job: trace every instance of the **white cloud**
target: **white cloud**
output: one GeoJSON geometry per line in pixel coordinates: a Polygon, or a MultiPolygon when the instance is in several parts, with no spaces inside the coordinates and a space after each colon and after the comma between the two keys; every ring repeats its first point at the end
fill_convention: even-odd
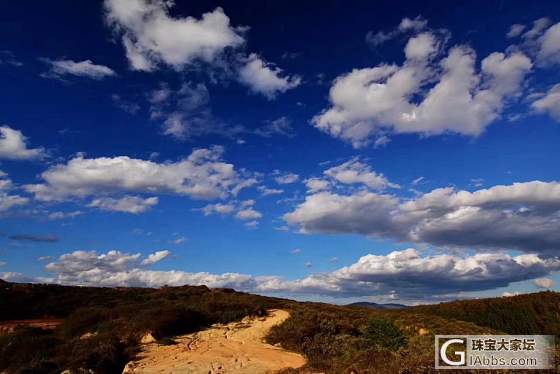
{"type": "Polygon", "coordinates": [[[27,147],[27,138],[23,135],[21,131],[12,128],[5,125],[0,127],[0,159],[20,160],[39,159],[45,157],[45,150],[42,148],[37,148],[31,149],[27,147]]]}
{"type": "Polygon", "coordinates": [[[331,106],[313,118],[315,127],[333,136],[352,143],[356,147],[368,145],[381,134],[394,133],[415,133],[425,135],[436,135],[449,132],[470,136],[476,136],[482,133],[487,126],[499,117],[506,102],[517,94],[524,77],[533,68],[530,59],[520,52],[505,54],[496,52],[483,59],[481,72],[476,71],[476,56],[473,50],[465,46],[452,47],[445,58],[439,59],[445,39],[432,32],[425,32],[409,39],[405,51],[406,59],[402,65],[382,64],[371,68],[355,69],[351,72],[338,77],[331,88],[329,95],[331,106]]]}
{"type": "Polygon", "coordinates": [[[513,257],[506,254],[489,254],[485,253],[462,257],[446,255],[421,256],[416,249],[411,248],[406,250],[392,252],[386,255],[367,255],[360,258],[358,262],[330,273],[313,274],[305,278],[293,281],[287,281],[277,277],[262,280],[258,287],[261,292],[276,292],[331,295],[337,297],[360,296],[374,296],[391,294],[400,299],[416,299],[421,295],[425,300],[444,295],[454,296],[459,292],[478,291],[507,286],[511,283],[531,279],[560,269],[560,261],[556,259],[543,259],[531,254],[513,257]]]}
{"type": "Polygon", "coordinates": [[[45,269],[54,275],[53,281],[62,284],[92,285],[101,286],[130,286],[151,287],[191,285],[207,285],[211,287],[233,287],[239,289],[245,289],[254,288],[254,279],[250,276],[234,273],[227,273],[220,275],[205,273],[191,273],[173,270],[169,271],[155,271],[142,268],[142,266],[149,265],[170,255],[165,251],[159,251],[142,260],[140,254],[131,254],[118,251],[110,251],[101,255],[93,251],[77,251],[60,256],[57,261],[48,264],[45,269]]]}
{"type": "Polygon", "coordinates": [[[202,208],[202,210],[205,216],[211,215],[216,213],[222,215],[226,215],[232,213],[235,209],[235,205],[230,203],[226,204],[221,203],[217,203],[215,204],[209,204],[202,208]]]}
{"type": "Polygon", "coordinates": [[[338,166],[330,168],[324,172],[324,174],[343,184],[362,184],[372,189],[379,189],[377,190],[385,189],[389,187],[394,188],[399,188],[399,186],[388,181],[386,177],[382,174],[379,174],[372,170],[367,164],[360,162],[358,158],[354,158],[338,166]]]}
{"type": "Polygon", "coordinates": [[[207,205],[201,209],[206,217],[211,214],[228,215],[235,213],[235,218],[239,220],[244,221],[247,226],[252,227],[256,226],[262,217],[262,213],[258,211],[254,208],[255,200],[246,200],[239,202],[232,202],[225,204],[220,203],[207,205]]]}
{"type": "Polygon", "coordinates": [[[167,250],[160,250],[162,251],[157,251],[151,254],[140,263],[143,265],[152,265],[161,261],[167,257],[171,254],[171,252],[167,250]]]}
{"type": "Polygon", "coordinates": [[[356,233],[375,237],[390,238],[409,242],[426,243],[437,246],[489,249],[515,249],[527,252],[537,252],[547,255],[554,255],[560,248],[560,183],[534,181],[493,187],[472,192],[447,188],[439,188],[410,200],[403,200],[391,195],[359,191],[344,195],[331,192],[323,192],[307,195],[305,200],[283,218],[290,224],[298,226],[303,233],[356,233]]]}
{"type": "Polygon", "coordinates": [[[77,61],[60,59],[58,60],[54,60],[43,57],[42,61],[50,65],[50,70],[42,75],[43,77],[52,78],[60,78],[68,75],[91,78],[97,80],[116,75],[116,73],[109,67],[102,65],[95,64],[90,60],[77,61]]]}
{"type": "Polygon", "coordinates": [[[48,214],[48,219],[51,220],[59,220],[69,218],[74,218],[78,216],[83,214],[83,212],[78,210],[79,211],[72,211],[66,212],[60,211],[52,212],[48,214]]]}
{"type": "Polygon", "coordinates": [[[183,236],[180,236],[178,237],[172,241],[174,243],[172,244],[179,245],[185,243],[187,240],[187,238],[183,236]]]}
{"type": "Polygon", "coordinates": [[[8,177],[6,173],[0,170],[0,213],[6,212],[14,207],[19,206],[25,205],[29,203],[29,199],[21,196],[9,193],[13,187],[13,183],[8,177]]]}
{"type": "Polygon", "coordinates": [[[266,196],[282,194],[284,191],[281,189],[267,188],[269,187],[263,186],[259,186],[257,189],[260,191],[262,196],[266,196]]]}
{"type": "MultiPolygon", "coordinates": [[[[534,254],[516,255],[482,253],[463,257],[444,254],[422,256],[418,250],[411,248],[383,255],[365,255],[355,263],[329,273],[312,274],[302,279],[289,280],[276,276],[254,276],[236,273],[213,274],[209,273],[191,273],[177,270],[163,271],[150,270],[143,267],[151,265],[171,255],[168,251],[158,251],[144,258],[139,253],[133,254],[116,251],[99,254],[93,251],[77,251],[60,256],[56,261],[47,264],[46,270],[53,274],[52,283],[104,286],[132,286],[151,287],[193,285],[206,285],[210,287],[231,287],[238,290],[269,294],[280,293],[318,295],[325,295],[337,297],[393,295],[402,300],[422,298],[428,300],[435,297],[452,296],[462,292],[488,290],[509,285],[515,282],[546,276],[560,269],[560,259],[543,259],[534,254]]],[[[21,279],[34,280],[19,274],[1,273],[0,277],[7,279],[21,279]]],[[[312,265],[309,261],[306,266],[312,265]]]]}
{"type": "Polygon", "coordinates": [[[145,212],[149,210],[154,206],[158,204],[158,197],[143,198],[136,196],[126,196],[117,199],[108,197],[95,198],[88,206],[108,211],[121,212],[136,214],[145,212]]]}
{"type": "MultiPolygon", "coordinates": [[[[533,27],[522,35],[522,42],[519,47],[534,56],[538,65],[541,67],[548,67],[560,63],[560,23],[553,24],[549,18],[545,17],[533,21],[533,27]]],[[[520,30],[522,25],[513,25],[519,27],[520,30]]]]}
{"type": "Polygon", "coordinates": [[[539,62],[545,65],[560,64],[560,23],[557,23],[546,30],[546,32],[541,36],[539,40],[540,46],[538,53],[537,58],[539,62]]]}
{"type": "Polygon", "coordinates": [[[320,191],[327,190],[331,187],[329,181],[323,179],[317,178],[310,178],[305,181],[305,183],[309,194],[310,193],[315,193],[320,191]]]}
{"type": "Polygon", "coordinates": [[[525,29],[525,25],[519,24],[512,24],[506,36],[509,38],[514,38],[521,35],[525,29]]]}
{"type": "Polygon", "coordinates": [[[0,191],[0,213],[7,211],[13,208],[13,207],[25,205],[29,203],[29,199],[18,195],[11,195],[5,192],[0,191]]]}
{"type": "Polygon", "coordinates": [[[427,25],[428,21],[422,17],[421,16],[417,16],[417,17],[413,19],[406,17],[402,19],[397,29],[403,32],[408,31],[415,31],[417,32],[423,30],[427,25]]]}
{"type": "Polygon", "coordinates": [[[425,177],[421,176],[417,178],[416,178],[412,181],[412,185],[416,186],[417,185],[423,181],[424,181],[425,177]]]}
{"type": "Polygon", "coordinates": [[[240,210],[236,213],[236,218],[246,221],[253,221],[262,218],[262,214],[253,208],[249,207],[244,209],[240,210]]]}
{"type": "Polygon", "coordinates": [[[542,35],[543,31],[550,26],[551,22],[551,20],[546,17],[545,17],[538,19],[533,22],[533,27],[522,35],[523,38],[527,40],[531,40],[535,39],[541,35],[542,35]]]}
{"type": "Polygon", "coordinates": [[[538,112],[542,113],[546,113],[556,120],[556,121],[560,121],[560,84],[556,84],[542,97],[536,100],[531,104],[532,108],[538,112]]]}
{"type": "Polygon", "coordinates": [[[285,215],[284,219],[290,224],[299,226],[304,233],[359,233],[369,235],[377,234],[379,236],[393,236],[392,231],[395,225],[391,222],[392,212],[398,205],[398,199],[388,195],[382,195],[362,190],[346,196],[324,191],[307,195],[305,201],[298,206],[294,211],[285,215]]]}
{"type": "Polygon", "coordinates": [[[33,193],[38,200],[45,201],[57,201],[90,196],[132,192],[152,194],[157,193],[170,193],[189,196],[195,199],[206,199],[225,198],[247,184],[245,180],[238,174],[233,165],[222,161],[223,147],[213,147],[209,149],[196,149],[186,158],[177,162],[157,163],[153,161],[132,158],[125,156],[92,158],[88,159],[81,155],[72,159],[65,164],[59,164],[51,167],[41,174],[44,183],[24,186],[27,191],[33,193]]]}
{"type": "Polygon", "coordinates": [[[538,287],[541,288],[548,289],[552,288],[554,286],[554,282],[552,279],[548,278],[539,278],[534,280],[534,284],[538,287]]]}
{"type": "Polygon", "coordinates": [[[151,71],[155,69],[158,64],[165,64],[177,69],[181,68],[198,60],[212,63],[227,47],[236,47],[244,44],[244,39],[241,35],[241,30],[231,27],[230,21],[221,8],[216,8],[213,12],[204,13],[199,20],[192,17],[180,18],[174,18],[168,12],[173,7],[173,2],[154,0],[132,0],[124,2],[117,0],[105,0],[106,18],[117,34],[121,36],[131,67],[136,70],[151,71]]]}
{"type": "Polygon", "coordinates": [[[257,54],[250,54],[239,71],[239,78],[240,82],[248,86],[253,92],[262,94],[269,99],[274,99],[278,93],[283,93],[298,86],[301,82],[301,78],[297,76],[282,76],[282,70],[264,61],[257,54]]]}
{"type": "Polygon", "coordinates": [[[291,184],[297,182],[299,179],[299,175],[294,173],[283,173],[278,170],[273,171],[273,175],[277,175],[274,178],[277,183],[280,184],[291,184]]]}
{"type": "Polygon", "coordinates": [[[389,32],[379,31],[375,33],[373,31],[369,31],[366,36],[366,42],[373,47],[377,47],[386,42],[390,40],[395,38],[400,35],[407,32],[412,32],[412,33],[421,31],[426,28],[428,22],[422,16],[418,16],[413,19],[407,17],[403,18],[397,28],[389,32]]]}

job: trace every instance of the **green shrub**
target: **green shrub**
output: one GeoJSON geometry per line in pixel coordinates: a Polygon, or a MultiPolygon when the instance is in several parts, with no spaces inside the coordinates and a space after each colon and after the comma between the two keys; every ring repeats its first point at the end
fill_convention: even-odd
{"type": "Polygon", "coordinates": [[[33,328],[19,328],[11,334],[0,335],[0,372],[14,372],[21,373],[25,372],[34,373],[53,373],[57,368],[56,347],[62,342],[49,331],[33,328]]]}
{"type": "Polygon", "coordinates": [[[370,318],[365,329],[364,335],[369,342],[375,346],[395,351],[407,346],[408,340],[401,330],[396,326],[392,320],[381,317],[370,318]]]}

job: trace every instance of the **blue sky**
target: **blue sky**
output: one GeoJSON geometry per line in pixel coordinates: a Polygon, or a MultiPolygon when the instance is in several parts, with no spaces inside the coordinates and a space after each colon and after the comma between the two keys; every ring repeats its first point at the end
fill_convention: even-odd
{"type": "Polygon", "coordinates": [[[550,0],[528,5],[521,2],[447,2],[309,3],[288,7],[276,2],[104,1],[94,2],[21,2],[0,4],[0,76],[3,81],[0,146],[0,276],[8,280],[103,285],[157,286],[184,283],[231,287],[258,293],[341,302],[356,300],[423,302],[557,288],[560,266],[560,184],[558,180],[560,125],[560,5],[550,0]]]}

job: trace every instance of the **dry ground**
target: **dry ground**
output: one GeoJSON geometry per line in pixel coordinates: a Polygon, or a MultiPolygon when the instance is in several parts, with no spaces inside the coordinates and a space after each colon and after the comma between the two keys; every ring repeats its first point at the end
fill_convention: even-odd
{"type": "Polygon", "coordinates": [[[239,322],[223,325],[214,325],[209,329],[199,332],[174,338],[176,345],[161,345],[154,343],[144,345],[138,360],[129,363],[123,373],[141,373],[150,374],[154,373],[217,374],[233,373],[238,374],[255,374],[272,373],[285,368],[297,368],[303,366],[306,362],[303,356],[265,343],[264,338],[272,326],[282,323],[290,316],[286,310],[270,310],[268,316],[263,318],[246,318],[239,322]]]}

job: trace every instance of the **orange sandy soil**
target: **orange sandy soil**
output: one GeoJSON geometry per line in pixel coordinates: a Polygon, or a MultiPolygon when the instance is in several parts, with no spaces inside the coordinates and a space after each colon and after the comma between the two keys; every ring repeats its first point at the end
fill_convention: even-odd
{"type": "Polygon", "coordinates": [[[306,362],[305,358],[299,354],[287,351],[279,347],[266,344],[263,340],[272,326],[283,323],[289,316],[289,312],[282,310],[270,310],[268,316],[264,318],[246,318],[239,322],[222,325],[215,325],[206,330],[192,334],[176,337],[172,339],[178,344],[165,346],[154,343],[145,344],[137,360],[128,363],[123,373],[131,374],[141,373],[150,374],[154,373],[215,374],[233,373],[238,374],[256,374],[273,373],[286,368],[298,368],[303,366],[306,362]]]}

